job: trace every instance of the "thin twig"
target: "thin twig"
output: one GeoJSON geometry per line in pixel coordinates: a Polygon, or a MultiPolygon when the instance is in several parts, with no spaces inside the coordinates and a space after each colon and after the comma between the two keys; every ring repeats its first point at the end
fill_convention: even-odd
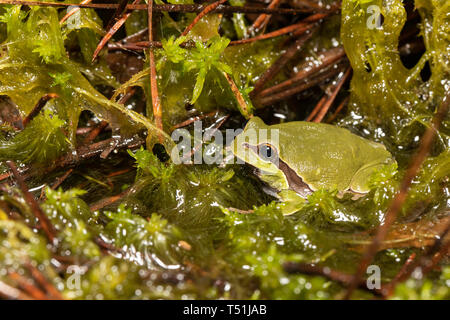
{"type": "Polygon", "coordinates": [[[428,127],[421,139],[418,151],[414,157],[406,172],[400,187],[399,191],[394,198],[385,215],[384,222],[379,228],[372,242],[368,247],[360,262],[360,263],[351,283],[346,293],[345,298],[348,299],[356,288],[362,277],[367,267],[373,259],[380,245],[388,233],[390,227],[395,221],[399,212],[406,200],[409,189],[414,178],[417,174],[422,164],[429,152],[436,132],[438,131],[442,121],[448,112],[450,101],[450,94],[448,94],[442,102],[433,118],[431,126],[428,127]]]}
{"type": "Polygon", "coordinates": [[[346,105],[349,102],[350,96],[346,96],[348,97],[345,97],[336,109],[332,115],[328,118],[326,122],[329,123],[331,123],[337,116],[346,105]]]}
{"type": "Polygon", "coordinates": [[[0,175],[0,181],[2,181],[8,178],[12,175],[11,172],[7,172],[5,173],[0,175]]]}
{"type": "Polygon", "coordinates": [[[332,68],[332,69],[313,76],[315,77],[305,79],[302,83],[294,87],[278,93],[268,96],[261,98],[257,101],[260,106],[266,106],[285,99],[291,96],[306,90],[322,82],[327,80],[342,71],[342,68],[332,68]]]}
{"type": "Polygon", "coordinates": [[[126,37],[119,41],[120,43],[125,44],[129,42],[133,42],[136,39],[142,38],[144,35],[148,35],[148,28],[146,27],[126,37]]]}
{"type": "Polygon", "coordinates": [[[171,131],[175,130],[175,129],[187,126],[196,121],[198,121],[207,117],[211,117],[217,114],[219,112],[215,111],[212,111],[212,112],[194,117],[192,117],[192,118],[172,126],[171,131]]]}
{"type": "MultiPolygon", "coordinates": [[[[70,175],[73,171],[73,168],[71,168],[64,173],[63,176],[57,178],[55,182],[52,184],[51,189],[54,190],[58,188],[70,175]]],[[[41,193],[39,199],[40,201],[44,199],[45,199],[45,188],[42,188],[41,193]]]]}
{"type": "MultiPolygon", "coordinates": [[[[156,69],[156,65],[154,55],[153,48],[149,48],[148,52],[150,69],[150,75],[151,97],[153,109],[153,114],[157,128],[163,131],[162,114],[163,111],[158,91],[157,78],[156,69]]],[[[153,21],[152,17],[153,11],[153,0],[148,0],[148,11],[147,9],[148,17],[148,38],[149,42],[153,42],[153,21]]],[[[159,135],[160,143],[163,139],[163,136],[159,135]]]]}
{"type": "Polygon", "coordinates": [[[67,170],[64,175],[60,177],[56,180],[54,184],[52,184],[51,189],[55,190],[56,189],[62,184],[73,171],[72,167],[71,169],[67,170]]]}
{"type": "Polygon", "coordinates": [[[90,131],[87,137],[83,140],[83,144],[85,144],[86,145],[91,143],[100,133],[101,132],[108,126],[108,122],[104,120],[102,120],[99,124],[95,126],[95,128],[90,131]]]}
{"type": "Polygon", "coordinates": [[[55,287],[38,269],[28,262],[26,265],[27,269],[31,272],[32,277],[37,281],[37,283],[45,289],[51,299],[59,300],[63,300],[63,298],[61,294],[55,287]]]}
{"type": "MultiPolygon", "coordinates": [[[[245,14],[255,13],[278,14],[282,15],[286,14],[293,15],[315,12],[321,10],[298,8],[283,8],[271,9],[258,7],[244,6],[229,6],[221,5],[211,12],[218,13],[247,13],[245,14]]],[[[64,7],[77,6],[81,8],[116,10],[120,4],[95,4],[97,3],[78,4],[55,2],[16,0],[0,0],[0,4],[36,6],[57,7],[64,7]]],[[[153,5],[153,11],[158,12],[171,12],[194,13],[202,12],[205,7],[204,5],[194,4],[166,4],[162,5],[153,5]]],[[[128,10],[141,10],[139,11],[147,10],[147,4],[128,4],[126,8],[128,10]]]]}
{"type": "Polygon", "coordinates": [[[53,244],[56,236],[56,231],[48,218],[42,210],[32,194],[30,193],[26,184],[23,178],[20,173],[19,173],[15,164],[13,161],[8,160],[6,163],[10,169],[18,184],[27,203],[30,207],[32,211],[35,216],[39,221],[48,239],[53,244]]]}
{"type": "Polygon", "coordinates": [[[260,78],[254,85],[254,90],[250,93],[251,97],[255,97],[263,88],[267,81],[271,79],[292,59],[300,50],[303,46],[312,36],[317,29],[317,25],[307,25],[299,28],[305,32],[310,31],[298,39],[287,49],[285,53],[278,58],[273,65],[266,70],[260,78]]]}
{"type": "MultiPolygon", "coordinates": [[[[293,262],[287,262],[283,264],[283,268],[287,273],[294,274],[299,273],[311,275],[317,275],[322,276],[331,280],[342,284],[346,286],[352,281],[352,275],[335,270],[328,267],[322,267],[310,264],[293,262]]],[[[360,281],[357,286],[362,289],[369,290],[365,281],[360,281]]],[[[379,290],[375,289],[369,291],[377,294],[381,294],[379,290]]]]}
{"type": "MultiPolygon", "coordinates": [[[[73,15],[79,11],[80,11],[80,8],[78,4],[77,7],[69,11],[60,21],[61,26],[67,19],[68,19],[73,15]]],[[[84,0],[79,4],[87,4],[91,2],[93,0],[84,0]]]]}
{"type": "Polygon", "coordinates": [[[319,72],[330,65],[335,63],[342,59],[345,55],[345,51],[342,47],[338,47],[330,50],[322,54],[322,58],[320,59],[320,63],[313,66],[314,67],[309,67],[305,64],[295,76],[276,85],[270,87],[261,91],[259,95],[261,97],[267,96],[286,89],[298,83],[304,81],[308,77],[319,72]]]}
{"type": "MultiPolygon", "coordinates": [[[[331,106],[342,87],[349,77],[351,72],[351,68],[349,67],[343,76],[339,80],[337,84],[333,84],[332,92],[329,96],[327,92],[325,96],[324,95],[325,101],[321,107],[317,110],[317,115],[314,119],[313,122],[317,122],[315,123],[321,122],[324,117],[331,106]]],[[[308,117],[307,121],[311,121],[314,118],[313,111],[309,117],[308,117]]]]}
{"type": "Polygon", "coordinates": [[[125,169],[124,169],[116,171],[113,172],[108,174],[107,177],[109,178],[121,175],[129,172],[133,170],[131,168],[127,168],[125,169]]]}
{"type": "MultiPolygon", "coordinates": [[[[38,175],[46,174],[58,168],[66,168],[71,166],[75,166],[81,163],[81,162],[92,158],[98,156],[116,140],[115,138],[110,138],[87,146],[83,145],[77,148],[75,152],[70,152],[61,157],[44,170],[41,168],[34,168],[30,166],[26,166],[22,168],[22,172],[28,172],[22,176],[25,179],[38,175]]],[[[145,139],[136,136],[129,139],[120,139],[117,144],[116,149],[123,148],[135,148],[145,144],[145,139]]],[[[10,173],[0,176],[0,181],[8,178],[12,174],[10,173]]]]}
{"type": "Polygon", "coordinates": [[[130,88],[127,88],[126,92],[118,101],[118,103],[123,105],[128,102],[128,101],[136,92],[136,88],[132,87],[128,87],[130,88]]]}
{"type": "Polygon", "coordinates": [[[126,11],[126,7],[128,3],[128,0],[119,0],[119,5],[115,11],[113,15],[108,22],[107,27],[106,25],[105,29],[108,30],[124,15],[126,11]]]}
{"type": "Polygon", "coordinates": [[[408,258],[392,281],[383,287],[383,296],[386,298],[391,295],[397,283],[401,282],[405,277],[409,277],[410,274],[409,271],[411,264],[413,263],[416,256],[416,253],[412,253],[408,258]]]}
{"type": "MultiPolygon", "coordinates": [[[[113,20],[116,20],[107,33],[101,40],[98,45],[93,54],[92,61],[93,62],[97,57],[100,52],[107,43],[112,37],[122,26],[130,16],[131,15],[131,11],[123,14],[121,18],[117,20],[113,16],[113,20]]],[[[132,3],[134,4],[138,4],[141,0],[136,0],[132,3]]],[[[117,6],[116,13],[118,12],[117,10],[121,10],[121,6],[117,6]]]]}
{"type": "MultiPolygon", "coordinates": [[[[312,24],[310,23],[323,19],[331,13],[319,13],[310,16],[295,24],[275,30],[275,31],[250,38],[230,41],[229,46],[241,45],[258,41],[272,38],[295,32],[296,36],[300,32],[305,31],[304,27],[312,24]]],[[[162,43],[159,41],[142,41],[126,43],[122,42],[111,43],[107,46],[111,50],[143,50],[146,48],[162,48],[162,43]]],[[[195,47],[195,43],[192,41],[187,41],[180,44],[181,47],[186,48],[191,48],[195,47]]]]}
{"type": "Polygon", "coordinates": [[[408,279],[415,270],[420,269],[423,277],[429,272],[434,269],[437,264],[449,253],[450,243],[448,236],[450,232],[450,221],[449,219],[444,227],[444,230],[434,242],[432,246],[427,249],[423,256],[418,259],[415,259],[410,257],[403,267],[392,281],[387,285],[385,287],[383,291],[385,298],[388,298],[394,291],[397,284],[408,279]]]}
{"type": "Polygon", "coordinates": [[[118,140],[117,139],[113,139],[111,143],[110,142],[110,146],[105,149],[101,152],[100,157],[102,159],[106,159],[109,155],[109,154],[115,150],[118,144],[118,140]]]}
{"type": "Polygon", "coordinates": [[[233,79],[228,73],[224,72],[223,73],[224,75],[227,80],[234,95],[238,104],[238,108],[240,109],[241,113],[246,119],[250,118],[252,114],[250,113],[252,112],[248,104],[245,100],[238,88],[233,79]]]}
{"type": "Polygon", "coordinates": [[[40,112],[49,100],[60,97],[55,93],[49,93],[40,98],[38,102],[29,114],[23,119],[22,124],[23,122],[23,127],[26,127],[30,121],[34,119],[40,112]]]}
{"type": "Polygon", "coordinates": [[[231,41],[229,45],[231,46],[235,45],[239,45],[276,37],[286,34],[295,32],[297,33],[300,31],[305,30],[303,27],[308,26],[312,23],[322,19],[329,15],[328,13],[319,13],[310,16],[297,23],[284,27],[269,33],[264,34],[250,38],[238,40],[231,41]]]}
{"type": "MultiPolygon", "coordinates": [[[[260,30],[263,27],[267,25],[271,17],[271,15],[263,14],[261,14],[253,23],[251,27],[250,28],[251,31],[256,32],[260,30]]],[[[269,9],[273,9],[278,7],[280,5],[281,1],[282,0],[272,0],[268,7],[269,9]]]]}
{"type": "Polygon", "coordinates": [[[28,295],[24,293],[20,290],[13,287],[1,281],[0,282],[0,296],[6,298],[6,299],[29,300],[33,300],[33,298],[28,295]]]}
{"type": "Polygon", "coordinates": [[[108,243],[105,241],[100,237],[96,237],[92,240],[105,252],[111,252],[123,254],[123,253],[122,249],[116,247],[112,244],[108,243]]]}
{"type": "Polygon", "coordinates": [[[102,199],[95,203],[90,206],[90,209],[92,212],[97,211],[120,200],[126,196],[132,189],[133,188],[128,188],[128,189],[124,191],[117,195],[112,196],[102,199]]]}
{"type": "Polygon", "coordinates": [[[33,284],[32,284],[30,280],[21,275],[16,272],[9,272],[8,277],[12,280],[28,294],[34,299],[39,300],[48,300],[48,298],[44,292],[43,292],[37,287],[33,284]]]}
{"type": "Polygon", "coordinates": [[[185,29],[182,33],[181,36],[186,36],[190,31],[201,19],[203,17],[209,13],[213,11],[220,5],[224,3],[229,0],[219,0],[205,7],[194,19],[185,29]]]}

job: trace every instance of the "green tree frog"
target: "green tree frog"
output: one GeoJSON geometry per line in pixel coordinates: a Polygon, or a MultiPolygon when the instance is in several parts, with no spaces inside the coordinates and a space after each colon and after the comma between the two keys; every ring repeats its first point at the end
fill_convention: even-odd
{"type": "Polygon", "coordinates": [[[369,192],[368,181],[372,174],[382,166],[395,161],[383,145],[367,140],[352,133],[346,129],[327,124],[298,121],[267,126],[260,118],[255,116],[250,119],[242,132],[237,135],[230,146],[231,152],[239,159],[255,167],[258,175],[282,202],[282,210],[284,214],[291,214],[299,210],[306,202],[307,197],[315,191],[319,189],[338,191],[340,195],[348,192],[360,197],[369,192]]]}

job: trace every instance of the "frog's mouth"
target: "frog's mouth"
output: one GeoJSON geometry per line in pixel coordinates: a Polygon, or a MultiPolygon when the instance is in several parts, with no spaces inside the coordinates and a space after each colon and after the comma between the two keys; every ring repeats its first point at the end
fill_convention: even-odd
{"type": "Polygon", "coordinates": [[[301,197],[306,199],[307,197],[313,193],[313,191],[309,186],[309,185],[304,182],[302,178],[283,161],[280,158],[279,163],[279,169],[282,171],[286,178],[288,182],[289,186],[290,189],[294,191],[301,196],[301,197]]]}
{"type": "MultiPolygon", "coordinates": [[[[303,198],[307,199],[306,198],[314,192],[309,186],[308,184],[304,182],[302,178],[282,160],[279,158],[277,158],[277,167],[282,173],[286,179],[290,190],[293,190],[303,198]]],[[[281,191],[271,185],[266,181],[271,180],[266,178],[269,176],[276,176],[276,174],[269,172],[263,170],[254,166],[252,166],[254,169],[254,174],[258,176],[262,180],[266,182],[267,187],[271,189],[270,193],[265,190],[268,194],[272,194],[276,191],[281,191]]],[[[246,148],[250,149],[256,153],[258,148],[247,143],[246,143],[242,145],[246,148]]]]}

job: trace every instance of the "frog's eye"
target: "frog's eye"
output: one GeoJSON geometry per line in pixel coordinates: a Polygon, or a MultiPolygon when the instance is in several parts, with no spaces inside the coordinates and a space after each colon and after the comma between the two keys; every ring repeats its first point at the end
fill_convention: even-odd
{"type": "Polygon", "coordinates": [[[258,154],[260,157],[262,159],[269,162],[274,162],[276,161],[278,157],[278,153],[275,147],[267,143],[263,143],[259,145],[258,146],[258,154]]]}

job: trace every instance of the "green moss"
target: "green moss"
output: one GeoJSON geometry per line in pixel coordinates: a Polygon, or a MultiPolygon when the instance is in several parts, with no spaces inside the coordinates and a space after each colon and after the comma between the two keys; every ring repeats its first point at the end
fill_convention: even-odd
{"type": "Polygon", "coordinates": [[[32,230],[22,223],[20,222],[8,220],[4,217],[0,222],[0,237],[1,241],[0,258],[0,265],[4,268],[17,267],[29,262],[42,263],[48,259],[50,255],[46,247],[46,240],[42,237],[35,234],[32,230]]]}
{"type": "Polygon", "coordinates": [[[110,220],[106,225],[105,230],[102,234],[103,237],[108,239],[118,248],[123,248],[127,253],[128,258],[140,264],[145,264],[149,266],[165,267],[178,264],[177,254],[180,257],[178,242],[183,239],[180,231],[173,226],[169,225],[167,220],[161,218],[158,214],[154,214],[147,220],[136,214],[132,214],[130,209],[120,206],[116,213],[110,212],[103,212],[110,220]]]}
{"type": "MultiPolygon", "coordinates": [[[[445,1],[417,1],[416,5],[422,18],[421,27],[424,38],[426,51],[413,69],[408,69],[403,65],[398,51],[399,37],[406,20],[406,13],[401,0],[392,0],[385,1],[377,0],[360,2],[347,0],[342,3],[342,20],[341,37],[353,70],[351,85],[351,99],[350,104],[351,116],[343,121],[344,126],[360,122],[373,138],[383,140],[388,146],[392,143],[408,148],[414,145],[414,136],[423,131],[430,121],[435,111],[445,95],[445,87],[449,87],[448,50],[450,41],[448,37],[442,36],[442,32],[449,32],[450,22],[442,13],[448,11],[449,4],[445,1]],[[384,18],[381,27],[371,27],[370,23],[374,18],[374,13],[367,8],[371,6],[376,6],[384,18]],[[429,61],[432,75],[426,83],[421,79],[420,72],[429,61]]],[[[444,128],[439,132],[441,149],[448,145],[448,118],[444,123],[444,128]]]]}
{"type": "Polygon", "coordinates": [[[12,160],[21,161],[27,163],[32,163],[45,164],[55,159],[60,155],[69,149],[70,143],[64,134],[62,129],[66,127],[64,121],[60,119],[57,115],[47,108],[43,113],[33,119],[26,128],[18,133],[12,132],[6,137],[0,136],[0,161],[12,160]]]}
{"type": "MultiPolygon", "coordinates": [[[[107,120],[114,130],[119,130],[123,136],[134,134],[143,128],[150,130],[150,137],[157,131],[154,125],[146,118],[118,104],[108,100],[94,88],[81,71],[85,72],[93,83],[98,76],[106,82],[111,76],[103,72],[101,63],[97,68],[86,67],[68,58],[64,45],[64,37],[66,33],[61,30],[56,9],[35,7],[26,14],[22,11],[20,6],[14,6],[9,8],[2,17],[2,21],[7,22],[8,35],[5,44],[6,50],[0,62],[0,94],[9,96],[18,106],[22,116],[28,114],[41,97],[50,92],[58,93],[61,98],[54,102],[54,109],[59,118],[65,120],[68,126],[68,138],[75,146],[75,131],[77,127],[79,116],[82,110],[90,110],[99,118],[107,120]],[[64,75],[66,81],[62,83],[55,83],[54,79],[59,75],[64,75]]],[[[90,42],[96,43],[97,36],[93,33],[88,36],[81,46],[86,45],[88,38],[90,42]]],[[[92,52],[92,44],[90,49],[85,49],[92,52]]],[[[82,30],[86,30],[85,24],[82,30]]]]}
{"type": "Polygon", "coordinates": [[[441,274],[437,280],[427,279],[415,279],[413,278],[408,280],[404,283],[398,285],[395,290],[394,294],[391,299],[398,300],[448,300],[450,297],[449,280],[450,282],[450,269],[447,265],[443,270],[441,274]]]}
{"type": "Polygon", "coordinates": [[[78,198],[78,197],[86,192],[76,189],[72,189],[65,192],[61,190],[54,190],[47,188],[45,193],[47,198],[42,207],[44,211],[50,219],[51,222],[58,232],[58,237],[60,242],[59,249],[62,256],[68,256],[80,258],[91,259],[98,257],[100,254],[100,250],[94,242],[94,235],[96,234],[95,223],[92,218],[89,208],[85,202],[78,198]]]}
{"type": "MultiPolygon", "coordinates": [[[[65,298],[84,299],[202,298],[279,299],[338,299],[344,287],[325,277],[285,273],[284,262],[312,263],[352,274],[360,259],[361,244],[370,243],[370,234],[379,225],[396,193],[421,135],[429,124],[449,85],[449,39],[448,0],[416,0],[426,52],[411,70],[404,66],[398,53],[399,36],[407,17],[401,0],[344,0],[342,6],[341,37],[337,34],[340,16],[330,17],[302,50],[295,64],[316,63],[318,53],[343,44],[353,69],[348,112],[336,123],[373,140],[383,142],[399,163],[383,167],[371,177],[369,194],[356,200],[332,191],[319,190],[310,196],[302,209],[293,215],[283,217],[277,201],[263,191],[264,187],[244,165],[177,165],[169,161],[163,162],[147,148],[117,154],[105,160],[88,163],[89,168],[77,167],[57,191],[46,187],[41,207],[57,231],[57,242],[49,249],[31,209],[18,189],[4,184],[0,198],[0,279],[14,286],[4,271],[18,271],[28,276],[25,265],[31,261],[63,292],[65,298]],[[92,213],[88,204],[127,189],[126,196],[98,211],[92,213]],[[369,5],[378,5],[384,18],[383,26],[374,29],[367,27],[369,5]],[[83,266],[78,285],[73,287],[74,273],[62,271],[66,261],[76,266],[83,266]],[[420,72],[428,60],[432,77],[426,81],[421,79],[420,72]],[[134,157],[136,169],[123,176],[114,174],[133,166],[134,157]],[[14,217],[3,212],[9,206],[14,217]]],[[[17,105],[21,116],[26,116],[45,93],[56,92],[60,97],[48,102],[42,111],[20,133],[8,124],[0,124],[0,170],[6,170],[1,161],[10,160],[43,167],[77,146],[76,131],[81,111],[88,110],[111,125],[113,135],[130,136],[148,128],[150,143],[161,133],[167,151],[173,144],[169,137],[154,127],[148,65],[120,87],[105,63],[106,50],[100,54],[99,61],[91,63],[92,54],[104,33],[102,20],[92,9],[81,9],[79,24],[58,24],[63,13],[51,8],[32,7],[28,12],[17,6],[5,6],[0,9],[0,39],[4,40],[0,63],[0,94],[8,95],[17,105]],[[142,87],[146,96],[146,110],[139,114],[113,101],[136,85],[142,87]],[[109,101],[100,91],[108,93],[117,88],[109,101]]],[[[234,116],[240,108],[223,74],[229,74],[248,103],[253,85],[282,53],[283,37],[228,47],[231,37],[244,38],[248,23],[242,14],[225,15],[209,14],[184,37],[178,37],[196,14],[162,15],[155,26],[155,37],[162,40],[162,49],[155,49],[160,97],[162,102],[164,128],[169,128],[197,113],[222,109],[232,116],[225,126],[236,128],[242,125],[234,116]]],[[[405,222],[419,218],[427,221],[442,217],[448,209],[449,145],[449,120],[445,118],[428,157],[415,178],[395,227],[400,230],[405,222]]],[[[442,272],[433,272],[424,279],[417,276],[395,288],[394,299],[448,299],[448,265],[444,261],[442,272]]],[[[424,248],[389,248],[378,253],[375,262],[383,270],[382,281],[391,280],[414,249],[420,255],[424,248]]],[[[147,27],[146,11],[132,13],[126,24],[127,35],[147,27]]],[[[54,183],[53,176],[27,179],[31,192],[40,191],[44,182],[54,183]]],[[[293,65],[287,65],[267,86],[292,77],[293,65]]],[[[358,291],[355,298],[372,298],[371,294],[358,291]]],[[[274,29],[284,22],[273,19],[274,29]]],[[[134,107],[138,98],[136,94],[129,106],[134,107]]],[[[282,112],[292,119],[292,111],[282,112]]],[[[302,114],[293,108],[298,119],[302,114]]],[[[192,3],[175,0],[170,3],[192,3]]]]}

